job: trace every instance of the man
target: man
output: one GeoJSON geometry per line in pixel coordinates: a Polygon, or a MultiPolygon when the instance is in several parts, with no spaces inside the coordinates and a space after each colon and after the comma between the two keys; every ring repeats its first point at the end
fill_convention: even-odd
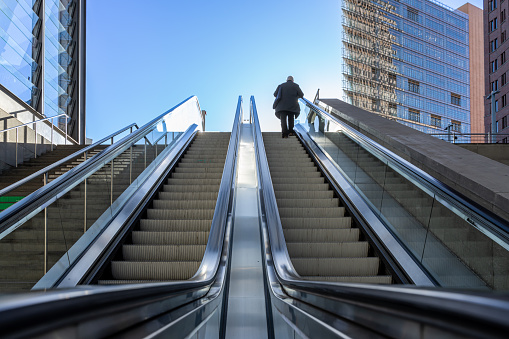
{"type": "Polygon", "coordinates": [[[300,108],[298,103],[298,99],[303,97],[304,95],[298,84],[294,83],[294,80],[292,76],[288,76],[286,83],[283,83],[279,85],[274,93],[274,97],[276,97],[275,107],[275,114],[281,121],[282,137],[287,139],[289,135],[294,135],[293,129],[294,127],[294,120],[300,113],[300,108]]]}

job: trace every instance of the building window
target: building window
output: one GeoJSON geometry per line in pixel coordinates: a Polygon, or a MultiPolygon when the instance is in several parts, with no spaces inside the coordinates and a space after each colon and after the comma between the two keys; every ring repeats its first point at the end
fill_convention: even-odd
{"type": "Polygon", "coordinates": [[[388,107],[389,113],[389,115],[394,116],[398,115],[397,114],[397,105],[393,103],[389,103],[388,107]]]}
{"type": "Polygon", "coordinates": [[[495,102],[495,112],[498,112],[499,110],[499,104],[497,99],[495,102]]]}
{"type": "Polygon", "coordinates": [[[506,73],[505,73],[501,75],[501,86],[504,86],[507,82],[506,77],[506,73]]]}
{"type": "Polygon", "coordinates": [[[452,120],[451,121],[451,128],[452,130],[457,132],[461,132],[461,122],[456,121],[452,120]]]}
{"type": "Polygon", "coordinates": [[[507,105],[507,101],[506,94],[504,94],[501,99],[502,103],[502,107],[505,107],[507,105]]]}
{"type": "Polygon", "coordinates": [[[495,73],[498,68],[498,59],[493,60],[495,61],[490,62],[490,73],[495,73]]]}
{"type": "Polygon", "coordinates": [[[497,29],[498,27],[498,18],[495,18],[489,22],[489,32],[491,32],[497,29]]]}
{"type": "Polygon", "coordinates": [[[372,99],[372,110],[375,111],[379,111],[379,100],[377,99],[372,99]]]}
{"type": "Polygon", "coordinates": [[[506,62],[506,52],[504,51],[501,55],[500,57],[501,61],[500,63],[503,64],[506,62]]]}
{"type": "Polygon", "coordinates": [[[496,81],[491,82],[491,90],[492,92],[498,90],[498,80],[494,80],[496,81]]]}
{"type": "Polygon", "coordinates": [[[415,121],[416,122],[420,122],[420,112],[417,110],[413,109],[409,109],[409,120],[415,121]]]}
{"type": "Polygon", "coordinates": [[[506,31],[504,30],[501,34],[501,40],[503,43],[506,39],[506,31]]]}
{"type": "Polygon", "coordinates": [[[495,51],[498,47],[498,38],[494,38],[496,39],[490,41],[490,52],[491,52],[495,51]]]}
{"type": "Polygon", "coordinates": [[[408,80],[408,90],[415,93],[419,93],[419,86],[420,86],[419,82],[411,80],[408,80]]]}
{"type": "Polygon", "coordinates": [[[418,11],[412,8],[408,7],[407,10],[407,18],[414,21],[418,22],[418,11]]]}
{"type": "Polygon", "coordinates": [[[501,11],[501,22],[504,22],[506,18],[506,11],[505,9],[501,11]]]}
{"type": "Polygon", "coordinates": [[[457,94],[451,93],[451,104],[452,104],[456,105],[461,106],[461,96],[457,94]]]}
{"type": "Polygon", "coordinates": [[[392,73],[389,73],[388,77],[389,79],[389,83],[392,85],[396,85],[396,75],[392,73]]]}
{"type": "Polygon", "coordinates": [[[492,11],[497,8],[497,0],[491,0],[493,1],[489,1],[489,11],[492,11]]]}
{"type": "Polygon", "coordinates": [[[502,129],[504,129],[508,127],[508,117],[507,115],[503,117],[502,120],[502,129]]]}
{"type": "Polygon", "coordinates": [[[431,120],[430,124],[433,126],[440,128],[441,128],[441,118],[440,116],[432,115],[431,116],[431,120]]]}

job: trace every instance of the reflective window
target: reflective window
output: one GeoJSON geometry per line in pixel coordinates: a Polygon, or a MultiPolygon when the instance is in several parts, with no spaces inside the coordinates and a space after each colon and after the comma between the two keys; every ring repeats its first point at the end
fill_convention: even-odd
{"type": "Polygon", "coordinates": [[[420,112],[418,110],[410,109],[409,108],[408,115],[409,113],[408,119],[416,122],[420,122],[420,112]]]}

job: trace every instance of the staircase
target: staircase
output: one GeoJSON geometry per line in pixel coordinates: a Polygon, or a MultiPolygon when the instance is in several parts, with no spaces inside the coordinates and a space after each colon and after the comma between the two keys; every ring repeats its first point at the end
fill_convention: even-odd
{"type": "Polygon", "coordinates": [[[116,259],[112,261],[110,267],[98,283],[104,285],[161,281],[184,280],[191,278],[199,268],[205,251],[215,207],[231,133],[200,132],[196,137],[146,213],[146,218],[142,219],[132,233],[130,241],[124,244],[116,259]]]}
{"type": "MultiPolygon", "coordinates": [[[[47,232],[45,231],[44,210],[26,222],[20,227],[0,241],[0,292],[24,291],[28,290],[45,274],[44,265],[46,259],[47,269],[51,268],[71,247],[84,233],[111,205],[111,200],[115,201],[138,175],[145,169],[145,146],[134,146],[132,153],[132,169],[130,149],[126,151],[114,160],[113,171],[113,185],[111,185],[111,163],[109,163],[87,179],[86,188],[84,183],[79,184],[47,208],[47,232]],[[43,258],[45,251],[44,247],[45,237],[47,241],[47,259],[43,258]],[[85,214],[85,191],[87,196],[85,214]]],[[[52,180],[79,163],[80,158],[70,166],[66,166],[52,173],[48,178],[52,180]]],[[[154,149],[149,147],[147,151],[148,159],[154,159],[154,149]]]]}
{"type": "MultiPolygon", "coordinates": [[[[52,151],[44,154],[36,158],[32,158],[20,165],[3,172],[0,177],[0,189],[3,189],[60,160],[78,151],[87,146],[81,145],[59,145],[52,151]]],[[[43,176],[40,176],[27,183],[7,193],[7,195],[0,197],[0,212],[43,186],[43,176]]],[[[49,181],[70,170],[84,161],[84,156],[80,156],[64,164],[61,168],[50,171],[49,176],[49,181]]],[[[88,152],[88,158],[98,153],[107,146],[99,146],[88,152]]]]}
{"type": "Polygon", "coordinates": [[[290,257],[297,272],[306,279],[324,281],[388,284],[392,283],[392,277],[381,270],[382,264],[379,258],[370,256],[370,246],[367,241],[362,240],[360,230],[354,226],[351,217],[345,215],[345,209],[311,159],[304,148],[296,137],[282,139],[280,133],[263,133],[263,138],[285,239],[290,257]]]}

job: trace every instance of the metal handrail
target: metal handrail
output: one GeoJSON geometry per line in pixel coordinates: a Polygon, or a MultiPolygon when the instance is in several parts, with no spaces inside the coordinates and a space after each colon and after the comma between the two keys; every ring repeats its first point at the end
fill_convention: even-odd
{"type": "Polygon", "coordinates": [[[101,336],[110,335],[126,330],[134,324],[148,321],[159,315],[164,315],[169,324],[158,322],[157,326],[167,329],[171,326],[175,327],[174,332],[180,336],[193,331],[197,325],[196,321],[207,321],[209,314],[218,311],[218,305],[224,292],[223,287],[231,245],[232,220],[234,205],[234,187],[238,149],[240,145],[240,129],[242,113],[242,100],[240,96],[233,126],[213,220],[203,262],[194,277],[187,281],[125,285],[119,286],[83,286],[79,288],[49,291],[44,293],[35,292],[17,296],[0,296],[0,324],[4,335],[32,335],[44,333],[49,330],[48,322],[56,323],[52,330],[58,331],[68,325],[82,324],[81,329],[87,328],[87,336],[101,336]],[[170,312],[185,305],[185,309],[174,318],[169,316],[170,312]],[[190,313],[198,313],[192,321],[175,321],[175,319],[183,320],[190,313]],[[118,321],[118,316],[123,316],[130,321],[118,321]],[[26,321],[33,317],[38,318],[30,322],[26,321]],[[217,279],[221,279],[220,283],[213,283],[217,279]],[[177,326],[185,327],[186,332],[177,326]],[[79,315],[78,320],[72,315],[79,315]],[[96,314],[101,314],[99,320],[96,314]],[[85,326],[90,323],[95,326],[85,326]],[[97,326],[98,321],[102,326],[97,326]]]}
{"type": "Polygon", "coordinates": [[[349,126],[336,117],[317,106],[306,99],[300,99],[305,105],[338,124],[342,129],[344,133],[357,142],[363,147],[369,150],[380,159],[389,163],[391,167],[395,168],[408,179],[419,186],[426,192],[434,194],[438,201],[448,207],[451,211],[507,250],[509,250],[509,223],[492,212],[479,205],[450,188],[430,175],[374,141],[349,126]]]}
{"type": "Polygon", "coordinates": [[[371,336],[406,337],[411,336],[420,337],[423,326],[445,332],[466,335],[474,333],[495,334],[507,333],[509,326],[506,320],[509,309],[509,294],[478,292],[468,292],[462,293],[455,290],[392,286],[385,286],[311,281],[300,278],[293,268],[284,246],[284,237],[280,229],[280,221],[263,144],[254,99],[252,105],[255,125],[254,129],[255,149],[257,156],[260,191],[259,202],[260,217],[264,247],[267,287],[276,316],[282,317],[292,330],[303,333],[308,336],[321,337],[335,336],[344,337],[366,337],[371,336]]]}
{"type": "MultiPolygon", "coordinates": [[[[37,136],[37,123],[45,121],[63,116],[69,118],[68,114],[62,113],[61,114],[54,116],[41,119],[31,122],[26,123],[21,125],[11,127],[0,131],[0,133],[9,132],[7,131],[16,130],[16,138],[15,161],[15,167],[18,167],[18,153],[17,149],[19,140],[19,134],[18,129],[33,124],[35,124],[34,128],[34,132],[37,136]]],[[[53,150],[53,135],[54,125],[51,121],[51,138],[50,142],[51,146],[51,150],[53,150]]],[[[34,143],[34,157],[37,158],[37,139],[34,143]]],[[[66,123],[65,134],[65,145],[68,141],[67,127],[66,123]]]]}
{"type": "Polygon", "coordinates": [[[220,186],[216,205],[212,221],[212,224],[204,255],[204,259],[195,275],[190,279],[195,280],[210,280],[216,272],[219,264],[221,251],[225,234],[225,225],[228,218],[228,207],[232,205],[233,195],[237,156],[240,145],[240,131],[242,115],[242,96],[239,96],[232,130],[220,186]]]}
{"type": "Polygon", "coordinates": [[[113,138],[118,135],[124,132],[128,129],[131,129],[131,134],[133,126],[139,129],[138,124],[134,123],[127,126],[122,129],[117,131],[93,144],[86,147],[50,165],[11,185],[1,190],[0,191],[0,196],[3,196],[15,189],[34,179],[40,175],[45,175],[52,170],[68,161],[69,161],[77,157],[81,154],[85,154],[89,151],[107,141],[111,139],[113,145],[113,138]]]}
{"type": "Polygon", "coordinates": [[[63,113],[61,114],[50,117],[48,117],[31,122],[20,125],[15,126],[2,130],[0,130],[0,134],[1,133],[16,129],[26,126],[36,123],[52,119],[62,116],[66,116],[68,119],[69,117],[67,114],[63,113]]]}
{"type": "Polygon", "coordinates": [[[491,142],[492,136],[501,139],[505,138],[509,139],[509,133],[498,133],[494,134],[488,133],[463,133],[455,131],[450,131],[450,128],[448,133],[425,133],[428,135],[436,137],[447,137],[448,140],[440,139],[455,144],[462,144],[466,143],[479,144],[501,144],[500,139],[496,143],[491,142]]]}
{"type": "Polygon", "coordinates": [[[0,239],[14,230],[30,218],[35,215],[91,175],[105,164],[111,161],[149,133],[168,115],[185,103],[191,100],[197,100],[196,96],[192,96],[170,109],[132,133],[131,133],[107,148],[86,162],[84,162],[70,170],[15,204],[0,213],[0,239]]]}

